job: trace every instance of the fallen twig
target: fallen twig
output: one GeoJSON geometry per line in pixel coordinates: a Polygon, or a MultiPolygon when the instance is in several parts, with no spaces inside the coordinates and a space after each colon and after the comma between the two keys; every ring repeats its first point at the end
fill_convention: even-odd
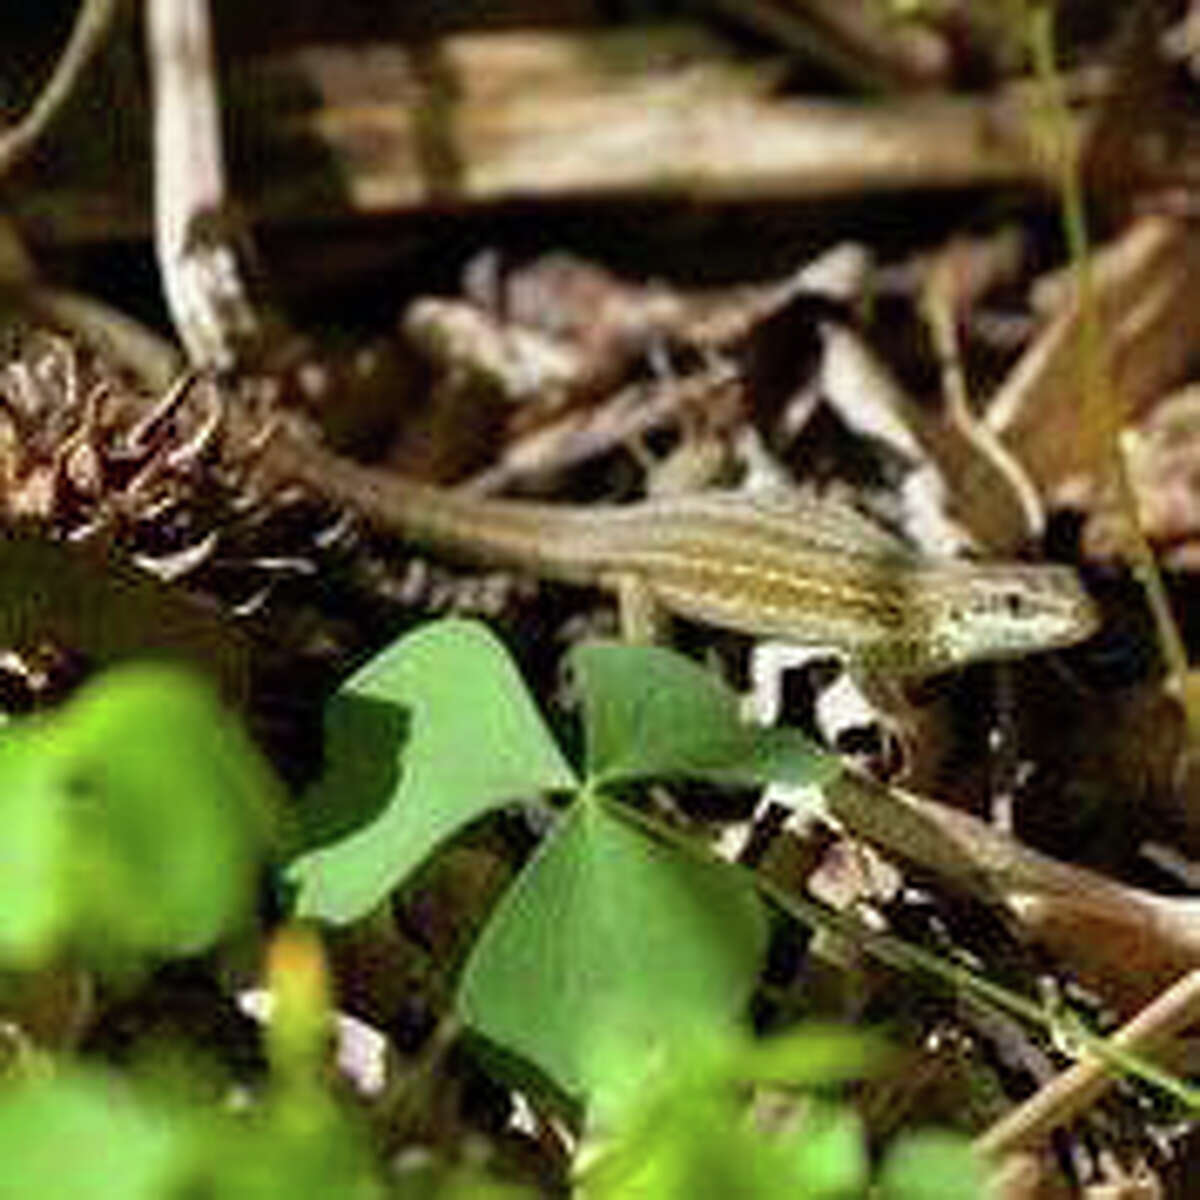
{"type": "MultiPolygon", "coordinates": [[[[1077,1063],[1053,1079],[977,1138],[973,1146],[982,1157],[997,1158],[1034,1146],[1053,1129],[1074,1119],[1116,1081],[1119,1069],[1095,1053],[1086,1053],[1077,1063]]],[[[1111,1045],[1116,1049],[1141,1055],[1152,1054],[1167,1041],[1200,1019],[1200,971],[1192,971],[1166,990],[1111,1037],[1111,1045]]]]}

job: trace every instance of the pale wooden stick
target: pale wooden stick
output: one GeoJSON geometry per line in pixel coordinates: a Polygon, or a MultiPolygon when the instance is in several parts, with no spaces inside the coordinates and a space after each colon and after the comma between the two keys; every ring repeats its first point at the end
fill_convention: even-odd
{"type": "MultiPolygon", "coordinates": [[[[438,41],[435,78],[444,79],[446,96],[434,95],[413,46],[385,42],[367,46],[307,46],[229,64],[230,94],[264,96],[263,80],[284,78],[316,97],[311,108],[261,107],[236,119],[259,129],[261,152],[253,187],[255,221],[315,221],[357,214],[401,213],[449,203],[459,210],[510,200],[547,201],[605,196],[751,200],[860,195],[868,191],[995,185],[1047,187],[1051,177],[1031,138],[1019,90],[981,97],[899,97],[886,104],[770,96],[770,71],[744,68],[688,29],[638,30],[637,36],[519,31],[452,36],[438,41]]],[[[26,188],[12,199],[12,213],[50,243],[137,235],[145,226],[139,197],[116,179],[98,204],[93,185],[69,182],[60,190],[26,188]]],[[[149,0],[149,10],[179,23],[197,0],[149,0]]],[[[157,35],[151,45],[151,68],[171,66],[157,35]]],[[[184,119],[200,124],[203,106],[184,119]]]]}
{"type": "Polygon", "coordinates": [[[256,340],[261,324],[243,281],[235,242],[228,221],[218,94],[207,0],[146,0],[146,36],[153,91],[155,240],[159,269],[170,315],[193,367],[227,369],[234,365],[242,348],[256,340]]]}
{"type": "MultiPolygon", "coordinates": [[[[1036,1093],[994,1124],[974,1142],[974,1148],[983,1157],[998,1158],[1035,1145],[1053,1129],[1073,1119],[1096,1100],[1118,1077],[1120,1069],[1093,1054],[1086,1054],[1080,1061],[1051,1080],[1036,1093]]],[[[1183,976],[1113,1035],[1110,1041],[1114,1047],[1146,1055],[1200,1019],[1200,973],[1199,969],[1183,976]]]]}

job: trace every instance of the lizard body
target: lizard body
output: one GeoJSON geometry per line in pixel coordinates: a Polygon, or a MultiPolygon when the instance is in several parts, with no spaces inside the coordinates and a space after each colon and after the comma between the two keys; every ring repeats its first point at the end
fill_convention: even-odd
{"type": "Polygon", "coordinates": [[[719,494],[651,499],[627,505],[585,507],[474,497],[355,463],[323,448],[302,426],[283,421],[261,449],[261,465],[275,480],[299,482],[326,498],[354,510],[378,528],[479,561],[514,565],[563,582],[616,588],[631,577],[667,610],[683,617],[750,634],[837,647],[869,669],[912,675],[925,674],[979,660],[1003,659],[1074,643],[1088,637],[1098,626],[1097,612],[1073,571],[1063,566],[926,560],[850,507],[788,496],[778,500],[719,494]]]}

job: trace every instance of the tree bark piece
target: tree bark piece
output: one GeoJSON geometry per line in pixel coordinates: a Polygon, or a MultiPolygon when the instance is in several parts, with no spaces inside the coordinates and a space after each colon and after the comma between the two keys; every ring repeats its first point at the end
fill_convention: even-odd
{"type": "MultiPolygon", "coordinates": [[[[1044,187],[1049,177],[1031,137],[1018,92],[995,98],[891,98],[886,102],[772,98],[773,70],[733,63],[717,44],[687,26],[624,34],[517,32],[464,35],[419,43],[305,47],[222,65],[233,191],[250,200],[255,221],[322,221],[354,214],[392,214],[434,207],[467,208],[521,199],[568,200],[621,196],[753,201],[996,184],[1044,187]]],[[[42,244],[145,235],[148,217],[131,171],[77,179],[40,190],[35,182],[12,198],[11,211],[33,241],[42,244]]],[[[120,104],[127,113],[146,102],[132,79],[120,104]]]]}

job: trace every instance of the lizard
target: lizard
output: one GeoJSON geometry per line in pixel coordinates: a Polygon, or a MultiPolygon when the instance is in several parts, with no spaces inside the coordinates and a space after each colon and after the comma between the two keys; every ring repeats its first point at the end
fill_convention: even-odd
{"type": "Polygon", "coordinates": [[[927,675],[982,660],[1001,660],[1081,642],[1098,629],[1098,612],[1074,571],[1065,565],[927,559],[850,505],[795,496],[752,497],[738,493],[702,493],[607,506],[583,506],[476,497],[356,462],[323,447],[308,424],[287,413],[277,418],[256,452],[260,469],[276,483],[299,483],[328,500],[348,508],[382,531],[479,561],[514,566],[569,584],[598,585],[626,597],[639,592],[674,615],[747,634],[838,648],[866,671],[901,676],[927,675]]]}
{"type": "MultiPolygon", "coordinates": [[[[594,509],[468,497],[355,463],[329,452],[295,414],[282,414],[258,451],[262,468],[283,482],[291,478],[386,530],[478,559],[523,567],[565,582],[614,588],[626,603],[637,593],[678,615],[752,634],[839,647],[865,668],[919,676],[981,659],[1013,657],[1080,641],[1096,630],[1098,615],[1074,573],[1063,566],[926,561],[852,511],[790,499],[779,503],[714,495],[652,499],[626,506],[594,509]]],[[[155,45],[156,205],[164,285],[195,369],[224,370],[238,359],[230,302],[244,291],[211,263],[236,264],[236,254],[212,248],[198,260],[185,235],[200,215],[225,196],[209,32],[200,7],[190,29],[178,24],[180,5],[152,4],[151,41],[155,45]],[[184,64],[177,49],[188,44],[194,61],[184,64]]],[[[257,325],[247,307],[247,329],[257,325]]]]}

